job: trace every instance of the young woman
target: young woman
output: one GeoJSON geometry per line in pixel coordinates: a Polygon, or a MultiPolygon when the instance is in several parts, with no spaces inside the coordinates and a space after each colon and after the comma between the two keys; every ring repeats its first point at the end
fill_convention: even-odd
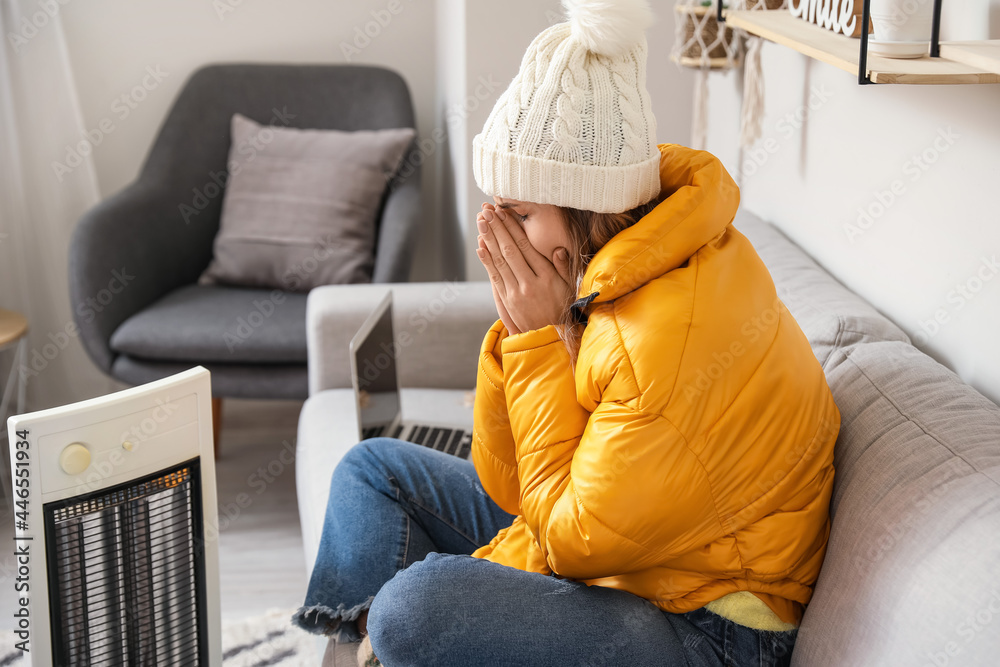
{"type": "Polygon", "coordinates": [[[739,203],[738,189],[719,161],[709,153],[654,141],[655,126],[645,85],[645,31],[650,13],[643,1],[564,0],[571,20],[545,30],[531,44],[516,76],[472,144],[478,185],[494,200],[479,213],[478,255],[490,278],[499,318],[483,339],[476,390],[472,463],[401,441],[379,437],[357,444],[335,470],[321,548],[305,604],[294,620],[307,629],[362,643],[361,663],[390,665],[786,665],[825,552],[839,414],[810,345],[776,294],[770,275],[747,239],[731,225],[739,203]]]}

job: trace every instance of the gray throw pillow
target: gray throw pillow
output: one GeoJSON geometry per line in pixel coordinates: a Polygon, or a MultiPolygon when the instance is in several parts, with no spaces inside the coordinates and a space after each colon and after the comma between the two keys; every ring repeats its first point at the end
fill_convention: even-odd
{"type": "Polygon", "coordinates": [[[304,292],[323,284],[371,282],[374,267],[375,225],[388,186],[416,134],[413,128],[349,131],[287,128],[262,125],[238,113],[232,117],[229,179],[225,190],[219,230],[213,244],[213,257],[198,284],[229,284],[304,292]]]}

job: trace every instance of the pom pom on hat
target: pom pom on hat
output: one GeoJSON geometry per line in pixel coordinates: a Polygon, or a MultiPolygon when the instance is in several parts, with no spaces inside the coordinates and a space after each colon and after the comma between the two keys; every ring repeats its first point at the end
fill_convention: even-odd
{"type": "Polygon", "coordinates": [[[653,23],[653,14],[646,0],[561,0],[571,26],[573,36],[579,40],[593,53],[613,57],[624,55],[633,49],[642,39],[645,31],[653,23]]]}

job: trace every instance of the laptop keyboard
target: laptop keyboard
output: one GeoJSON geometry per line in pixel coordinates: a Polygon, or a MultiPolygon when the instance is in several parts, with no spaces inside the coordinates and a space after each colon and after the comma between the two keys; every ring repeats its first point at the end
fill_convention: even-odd
{"type": "Polygon", "coordinates": [[[374,426],[362,429],[362,440],[381,436],[385,426],[380,425],[378,426],[374,426]]]}
{"type": "MultiPolygon", "coordinates": [[[[471,434],[461,429],[456,429],[422,426],[417,428],[409,437],[409,441],[446,453],[465,459],[469,457],[471,450],[471,434]]],[[[384,433],[386,426],[374,426],[362,430],[363,439],[383,436],[399,438],[403,430],[403,426],[397,426],[392,434],[384,433]]]]}

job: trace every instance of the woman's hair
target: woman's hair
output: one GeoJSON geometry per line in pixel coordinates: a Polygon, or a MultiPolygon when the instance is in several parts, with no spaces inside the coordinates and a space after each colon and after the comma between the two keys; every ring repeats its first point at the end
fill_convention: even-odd
{"type": "MultiPolygon", "coordinates": [[[[587,268],[594,255],[618,233],[631,226],[654,209],[662,200],[662,196],[658,196],[649,202],[633,209],[622,213],[600,213],[560,206],[573,247],[578,251],[569,248],[570,276],[575,300],[587,268]]],[[[568,307],[558,328],[560,336],[569,352],[572,367],[575,368],[584,326],[575,322],[571,311],[568,307]]]]}

